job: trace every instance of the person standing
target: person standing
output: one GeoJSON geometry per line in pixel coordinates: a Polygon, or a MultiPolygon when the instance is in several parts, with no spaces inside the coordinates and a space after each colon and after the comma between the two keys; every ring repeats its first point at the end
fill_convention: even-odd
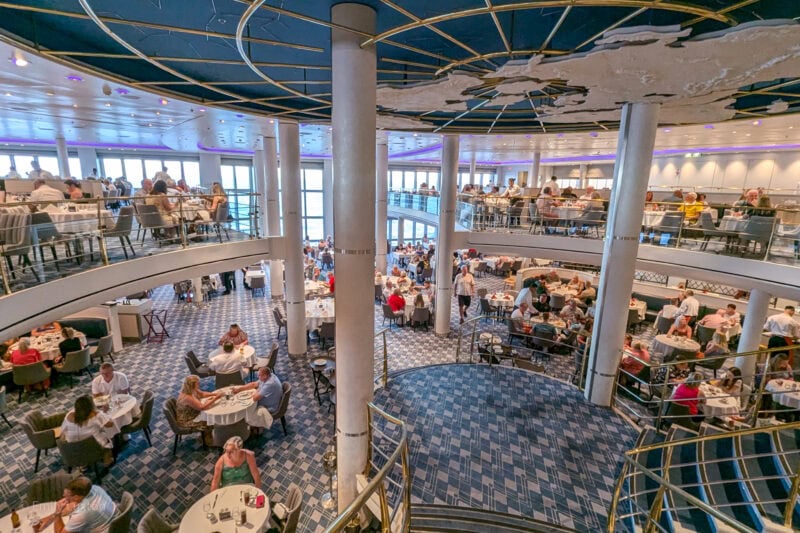
{"type": "Polygon", "coordinates": [[[460,323],[463,323],[467,317],[467,312],[471,304],[471,298],[475,293],[475,282],[474,277],[470,274],[467,265],[461,267],[461,272],[455,277],[454,284],[454,296],[458,298],[460,318],[460,323]]]}
{"type": "MultiPolygon", "coordinates": [[[[795,310],[794,306],[787,305],[782,313],[770,316],[767,320],[763,328],[766,331],[771,335],[768,344],[768,348],[771,348],[794,345],[794,339],[800,335],[800,327],[794,318],[795,310]]],[[[789,364],[793,365],[794,350],[787,350],[789,357],[789,364]]]]}

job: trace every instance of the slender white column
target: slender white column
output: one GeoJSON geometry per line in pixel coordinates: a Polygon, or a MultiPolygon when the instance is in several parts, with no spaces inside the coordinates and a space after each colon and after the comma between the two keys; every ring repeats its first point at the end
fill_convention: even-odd
{"type": "MultiPolygon", "coordinates": [[[[264,235],[281,236],[278,173],[277,143],[274,134],[274,125],[267,130],[271,135],[267,134],[262,139],[265,161],[266,189],[266,199],[264,206],[267,217],[267,224],[264,231],[264,235]]],[[[279,260],[270,260],[270,286],[271,298],[281,298],[283,294],[283,263],[279,260]]]]}
{"type": "Polygon", "coordinates": [[[265,164],[266,160],[263,148],[263,137],[259,136],[254,153],[253,164],[255,173],[255,184],[256,192],[260,195],[257,199],[258,217],[258,236],[266,235],[268,226],[267,224],[266,201],[267,184],[265,164]]]}
{"type": "MultiPolygon", "coordinates": [[[[95,148],[78,147],[77,151],[80,163],[80,175],[74,177],[81,179],[91,174],[93,168],[99,168],[97,154],[95,148]]],[[[73,171],[78,172],[78,169],[73,171]]],[[[146,177],[152,177],[151,175],[146,177]]]]}
{"type": "Polygon", "coordinates": [[[332,160],[323,160],[323,225],[324,237],[334,234],[333,199],[334,176],[333,175],[333,164],[332,160]]]}
{"type": "Polygon", "coordinates": [[[541,158],[541,152],[537,151],[538,152],[534,152],[529,172],[529,178],[527,182],[526,187],[537,187],[539,183],[540,168],[541,158]]]}
{"type": "MultiPolygon", "coordinates": [[[[763,326],[767,319],[770,301],[770,294],[758,289],[751,289],[746,312],[746,319],[742,325],[742,331],[736,352],[748,352],[758,350],[761,343],[763,326]]],[[[741,370],[743,382],[752,385],[756,371],[756,358],[752,357],[737,357],[735,365],[741,370]]]]}
{"type": "Polygon", "coordinates": [[[587,174],[588,176],[588,165],[584,163],[579,165],[579,185],[581,189],[585,189],[588,184],[587,174]]]}
{"type": "Polygon", "coordinates": [[[333,138],[334,185],[334,226],[335,230],[336,306],[337,395],[336,416],[338,491],[338,509],[342,512],[357,495],[355,476],[364,470],[368,458],[369,440],[367,403],[373,399],[374,305],[371,288],[374,278],[375,233],[376,167],[375,133],[376,127],[376,51],[374,46],[361,46],[364,34],[371,35],[375,33],[376,12],[369,6],[351,3],[344,3],[332,6],[331,21],[338,26],[331,29],[332,53],[332,121],[335,134],[333,138]],[[359,33],[336,28],[351,28],[359,33]]]}
{"type": "Polygon", "coordinates": [[[69,166],[68,152],[65,139],[63,136],[56,136],[56,147],[59,171],[59,175],[64,179],[67,179],[71,177],[69,166]]]}
{"type": "Polygon", "coordinates": [[[385,273],[387,270],[387,206],[388,184],[388,139],[386,134],[382,134],[378,142],[376,148],[376,206],[375,229],[375,241],[376,245],[375,268],[385,273]]]}
{"type": "Polygon", "coordinates": [[[541,175],[541,179],[539,185],[542,189],[550,180],[551,175],[554,173],[554,168],[550,166],[542,166],[541,175]]]}
{"type": "Polygon", "coordinates": [[[284,232],[286,292],[288,355],[298,356],[306,353],[305,301],[303,269],[301,203],[300,195],[301,183],[299,144],[299,123],[280,121],[279,131],[281,150],[282,189],[284,215],[284,232]]]}
{"type": "Polygon", "coordinates": [[[469,174],[469,182],[472,186],[475,184],[476,164],[476,155],[473,151],[470,161],[469,174]]]}
{"type": "Polygon", "coordinates": [[[459,142],[459,135],[444,135],[443,146],[441,173],[442,188],[440,198],[439,222],[436,246],[436,302],[435,309],[436,313],[435,330],[436,335],[447,335],[450,330],[451,300],[453,296],[452,289],[452,260],[457,189],[459,142]]]}
{"type": "Polygon", "coordinates": [[[403,246],[404,244],[404,223],[405,219],[401,217],[399,218],[398,219],[398,246],[403,246]]]}
{"type": "Polygon", "coordinates": [[[639,240],[639,236],[658,120],[659,104],[624,104],[622,111],[611,199],[607,224],[597,303],[597,312],[594,324],[588,367],[585,397],[595,404],[609,406],[614,392],[616,372],[622,353],[639,240]]]}

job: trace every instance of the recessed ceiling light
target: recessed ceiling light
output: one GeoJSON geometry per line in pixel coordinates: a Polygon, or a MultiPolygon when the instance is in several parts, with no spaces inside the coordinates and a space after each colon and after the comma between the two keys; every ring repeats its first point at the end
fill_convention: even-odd
{"type": "Polygon", "coordinates": [[[161,115],[160,111],[156,111],[155,115],[156,114],[157,115],[161,115]]]}
{"type": "Polygon", "coordinates": [[[666,133],[670,133],[672,130],[669,128],[665,128],[663,131],[666,133]]]}
{"type": "Polygon", "coordinates": [[[108,103],[108,102],[104,104],[106,108],[107,107],[111,107],[111,103],[108,103]]]}
{"type": "Polygon", "coordinates": [[[224,124],[225,121],[223,120],[225,119],[221,119],[220,118],[219,123],[224,124]]]}
{"type": "Polygon", "coordinates": [[[15,50],[10,59],[13,64],[18,67],[23,67],[28,66],[29,62],[24,56],[21,51],[15,50]]]}
{"type": "Polygon", "coordinates": [[[752,123],[752,125],[756,126],[760,126],[762,122],[761,120],[754,120],[752,123]]]}
{"type": "Polygon", "coordinates": [[[734,134],[738,133],[736,131],[732,131],[733,135],[734,134]]]}
{"type": "Polygon", "coordinates": [[[170,118],[169,120],[168,118],[168,122],[172,123],[173,121],[174,120],[170,118]]]}
{"type": "Polygon", "coordinates": [[[12,96],[12,93],[8,92],[7,92],[6,91],[5,96],[10,96],[8,97],[12,96]]]}
{"type": "Polygon", "coordinates": [[[163,98],[162,97],[159,101],[160,104],[163,105],[167,105],[169,103],[167,99],[163,98]]]}
{"type": "Polygon", "coordinates": [[[79,76],[75,75],[70,75],[66,76],[66,78],[67,80],[75,82],[82,82],[83,80],[83,78],[79,76]]]}
{"type": "Polygon", "coordinates": [[[795,127],[793,126],[789,126],[788,129],[792,129],[795,127]]]}
{"type": "Polygon", "coordinates": [[[71,107],[76,108],[79,106],[77,104],[72,104],[74,105],[71,107]]]}
{"type": "Polygon", "coordinates": [[[714,128],[714,126],[710,124],[708,124],[703,127],[706,129],[713,130],[714,128]]]}
{"type": "Polygon", "coordinates": [[[134,113],[130,113],[131,118],[132,117],[135,117],[135,114],[134,113]]]}
{"type": "Polygon", "coordinates": [[[46,93],[47,96],[54,96],[55,94],[54,92],[48,91],[46,93]]]}
{"type": "Polygon", "coordinates": [[[148,123],[148,127],[152,127],[154,125],[152,123],[148,123]]]}

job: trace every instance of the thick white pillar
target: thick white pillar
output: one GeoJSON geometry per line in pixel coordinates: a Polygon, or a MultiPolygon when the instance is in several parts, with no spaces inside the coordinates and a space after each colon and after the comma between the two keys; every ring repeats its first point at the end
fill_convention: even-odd
{"type": "Polygon", "coordinates": [[[69,166],[68,152],[65,139],[63,136],[56,136],[56,147],[59,171],[59,174],[63,180],[71,177],[69,166]]]}
{"type": "Polygon", "coordinates": [[[639,236],[658,120],[659,104],[625,104],[622,109],[614,176],[604,247],[595,319],[588,365],[585,397],[593,403],[605,406],[610,406],[615,386],[616,371],[622,354],[639,241],[639,236]]]}
{"type": "Polygon", "coordinates": [[[333,131],[335,260],[336,276],[336,317],[337,388],[336,423],[338,490],[338,508],[341,513],[356,497],[356,475],[364,471],[368,459],[369,439],[367,403],[373,399],[374,312],[373,292],[366,289],[372,286],[374,278],[375,234],[375,209],[376,157],[375,142],[376,120],[376,73],[377,63],[375,46],[361,46],[364,34],[375,34],[376,13],[369,5],[342,3],[331,7],[331,20],[337,26],[331,29],[332,53],[332,115],[333,131]],[[359,33],[343,30],[338,27],[354,29],[359,33]]]}
{"type": "Polygon", "coordinates": [[[451,301],[453,297],[452,288],[452,260],[457,189],[459,145],[459,135],[444,135],[443,144],[441,174],[442,191],[441,189],[438,232],[436,246],[436,301],[435,310],[436,314],[435,331],[436,335],[447,335],[450,329],[451,301]]]}
{"type": "Polygon", "coordinates": [[[582,189],[586,189],[588,182],[587,176],[588,174],[588,164],[583,163],[579,165],[579,187],[582,189]]]}
{"type": "Polygon", "coordinates": [[[404,223],[405,219],[401,217],[397,219],[398,221],[398,246],[403,246],[404,244],[404,223]]]}
{"type": "MultiPolygon", "coordinates": [[[[278,173],[277,142],[274,133],[274,126],[271,126],[262,139],[262,145],[264,150],[266,187],[266,199],[264,206],[267,218],[267,224],[264,230],[265,235],[277,237],[281,235],[280,220],[279,184],[278,173]]],[[[283,262],[274,258],[270,263],[270,285],[271,299],[280,298],[284,295],[283,286],[283,262]]]]}
{"type": "Polygon", "coordinates": [[[77,152],[80,164],[80,169],[73,170],[81,175],[74,176],[81,179],[90,175],[93,168],[98,168],[98,159],[96,151],[94,148],[80,147],[77,148],[77,152]]]}
{"type": "Polygon", "coordinates": [[[386,134],[382,134],[379,139],[376,146],[376,205],[375,228],[375,243],[376,247],[375,264],[375,268],[383,273],[387,272],[387,207],[388,185],[388,138],[386,134]]]}
{"type": "MultiPolygon", "coordinates": [[[[214,182],[221,182],[221,156],[217,153],[213,153],[199,152],[199,159],[200,186],[210,190],[214,182]]],[[[144,176],[152,180],[154,176],[144,176]]]]}
{"type": "Polygon", "coordinates": [[[540,183],[537,185],[541,188],[545,187],[550,180],[551,175],[554,173],[554,167],[550,166],[541,166],[541,176],[540,183]]]}
{"type": "MultiPolygon", "coordinates": [[[[758,289],[751,289],[750,294],[737,352],[749,352],[758,350],[761,344],[763,327],[768,315],[770,300],[770,294],[758,289]]],[[[756,358],[751,357],[737,357],[735,365],[741,370],[743,381],[748,384],[752,384],[756,373],[756,358]]]]}
{"type": "Polygon", "coordinates": [[[255,188],[258,195],[257,202],[258,215],[257,219],[258,229],[257,235],[261,236],[266,235],[268,226],[267,222],[266,201],[267,186],[266,171],[265,167],[266,163],[263,147],[263,137],[259,136],[255,149],[253,161],[255,180],[255,188]]]}
{"type": "Polygon", "coordinates": [[[531,188],[533,187],[537,187],[540,182],[539,180],[540,170],[541,156],[541,152],[537,151],[538,152],[534,152],[532,160],[529,171],[529,178],[525,186],[531,188]]]}
{"type": "Polygon", "coordinates": [[[302,247],[303,242],[301,213],[301,174],[299,144],[299,125],[295,122],[280,121],[279,130],[281,153],[281,164],[285,261],[286,295],[288,351],[290,356],[298,356],[306,353],[305,301],[304,270],[302,247]]]}
{"type": "Polygon", "coordinates": [[[333,164],[332,160],[327,159],[323,161],[323,228],[324,234],[323,238],[334,234],[333,197],[334,178],[333,173],[333,164]]]}
{"type": "Polygon", "coordinates": [[[472,186],[475,184],[476,164],[476,154],[473,152],[471,156],[469,170],[469,182],[472,186]]]}

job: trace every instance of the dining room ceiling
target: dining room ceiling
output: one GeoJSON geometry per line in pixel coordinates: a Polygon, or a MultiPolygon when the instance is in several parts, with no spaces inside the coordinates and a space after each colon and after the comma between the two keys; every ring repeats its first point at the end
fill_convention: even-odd
{"type": "MultiPolygon", "coordinates": [[[[365,0],[377,13],[377,33],[364,35],[364,44],[377,46],[379,125],[394,130],[488,134],[551,134],[616,130],[621,102],[649,101],[662,103],[661,125],[678,125],[764,118],[796,112],[800,107],[800,37],[800,3],[771,0],[550,0],[526,1],[504,0],[365,0]]],[[[88,68],[125,85],[149,89],[168,98],[180,97],[190,102],[249,115],[293,118],[304,123],[329,124],[331,95],[330,10],[335,1],[287,2],[272,0],[193,0],[188,10],[186,0],[145,0],[127,3],[113,0],[21,0],[0,3],[0,31],[24,50],[31,50],[81,69],[88,68]]]]}

